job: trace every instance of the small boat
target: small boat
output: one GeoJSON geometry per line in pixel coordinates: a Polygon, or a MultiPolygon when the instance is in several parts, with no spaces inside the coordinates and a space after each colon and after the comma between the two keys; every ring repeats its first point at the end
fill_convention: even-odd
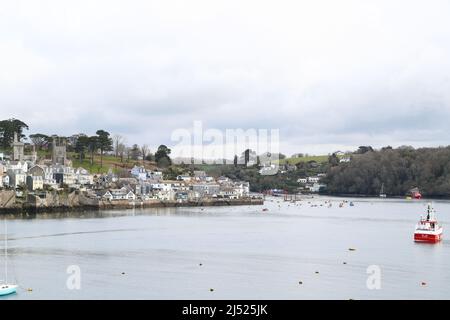
{"type": "Polygon", "coordinates": [[[0,285],[0,296],[8,295],[16,292],[18,286],[16,285],[0,285]]]}
{"type": "Polygon", "coordinates": [[[419,242],[427,242],[434,243],[438,242],[442,239],[443,229],[441,225],[438,222],[435,216],[435,211],[430,204],[428,204],[426,217],[422,217],[417,224],[415,229],[414,236],[414,241],[419,242]]]}
{"type": "Polygon", "coordinates": [[[7,230],[6,219],[4,220],[5,226],[5,238],[4,243],[5,241],[4,249],[5,279],[5,283],[0,284],[0,296],[8,295],[11,294],[16,293],[18,286],[13,284],[8,284],[7,260],[7,230]]]}

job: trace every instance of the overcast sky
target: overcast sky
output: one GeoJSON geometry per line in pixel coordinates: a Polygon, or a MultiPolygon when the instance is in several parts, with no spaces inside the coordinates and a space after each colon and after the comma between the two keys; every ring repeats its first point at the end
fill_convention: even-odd
{"type": "Polygon", "coordinates": [[[82,132],[92,135],[99,128],[126,136],[129,143],[146,143],[153,149],[161,143],[171,144],[171,133],[177,128],[191,128],[194,120],[201,120],[205,128],[280,129],[281,151],[288,154],[299,152],[318,154],[355,148],[360,145],[379,147],[386,145],[438,146],[450,144],[450,2],[445,0],[333,1],[247,1],[243,0],[135,1],[0,1],[0,119],[16,117],[30,124],[30,133],[67,134],[82,132]]]}

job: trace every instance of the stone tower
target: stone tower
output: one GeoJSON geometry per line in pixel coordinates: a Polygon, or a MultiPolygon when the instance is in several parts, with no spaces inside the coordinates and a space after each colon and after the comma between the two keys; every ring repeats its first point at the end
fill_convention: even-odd
{"type": "Polygon", "coordinates": [[[57,145],[56,138],[53,138],[52,149],[52,163],[54,164],[58,164],[65,165],[66,161],[66,147],[64,143],[62,144],[59,142],[57,145]]]}
{"type": "Polygon", "coordinates": [[[17,132],[14,132],[13,151],[13,160],[16,161],[22,161],[24,157],[24,143],[19,141],[17,132]]]}

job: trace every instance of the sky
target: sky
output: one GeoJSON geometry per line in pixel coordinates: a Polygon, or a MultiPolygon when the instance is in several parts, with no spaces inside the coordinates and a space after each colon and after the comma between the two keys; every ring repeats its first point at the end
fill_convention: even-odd
{"type": "Polygon", "coordinates": [[[128,144],[148,144],[153,152],[159,144],[175,145],[170,136],[177,130],[193,128],[194,121],[200,121],[204,128],[216,129],[223,132],[227,129],[279,129],[279,150],[288,155],[295,153],[325,154],[338,150],[352,150],[361,145],[370,145],[377,148],[388,145],[437,146],[450,145],[450,1],[391,0],[365,1],[360,0],[270,1],[259,0],[119,1],[12,1],[0,0],[0,119],[17,118],[31,126],[28,132],[65,135],[83,132],[90,135],[99,129],[124,136],[128,144]]]}

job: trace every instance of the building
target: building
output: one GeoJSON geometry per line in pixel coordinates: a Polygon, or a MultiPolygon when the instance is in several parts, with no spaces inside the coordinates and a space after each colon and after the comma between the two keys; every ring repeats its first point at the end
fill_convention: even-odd
{"type": "Polygon", "coordinates": [[[14,140],[12,145],[13,147],[13,161],[23,161],[24,157],[24,143],[19,141],[18,134],[17,132],[14,132],[14,140]]]}
{"type": "Polygon", "coordinates": [[[41,176],[43,180],[45,177],[45,170],[43,166],[39,165],[34,165],[28,170],[28,174],[32,176],[41,176]]]}
{"type": "Polygon", "coordinates": [[[302,184],[306,184],[308,181],[308,179],[306,178],[301,178],[297,179],[297,182],[302,184]]]}
{"type": "Polygon", "coordinates": [[[12,170],[14,169],[9,169],[7,172],[7,174],[9,178],[9,186],[13,188],[17,188],[26,184],[26,177],[27,175],[22,170],[18,169],[12,170]]]}
{"type": "Polygon", "coordinates": [[[308,182],[311,183],[318,183],[320,179],[320,177],[316,177],[318,176],[314,177],[308,177],[308,182]]]}
{"type": "Polygon", "coordinates": [[[195,197],[199,198],[204,197],[211,196],[219,194],[220,189],[220,185],[216,184],[202,183],[198,184],[194,184],[192,187],[193,192],[195,193],[195,197]]]}
{"type": "Polygon", "coordinates": [[[53,138],[52,149],[52,161],[53,165],[59,164],[61,165],[65,165],[66,163],[66,147],[64,143],[62,143],[59,139],[58,144],[55,137],[53,138]]]}
{"type": "Polygon", "coordinates": [[[27,189],[31,191],[38,190],[42,190],[44,187],[44,180],[42,176],[36,176],[28,175],[26,179],[26,181],[27,189]]]}
{"type": "Polygon", "coordinates": [[[130,174],[139,180],[145,181],[147,178],[147,172],[145,168],[146,167],[141,166],[137,166],[135,165],[131,170],[130,174]]]}

